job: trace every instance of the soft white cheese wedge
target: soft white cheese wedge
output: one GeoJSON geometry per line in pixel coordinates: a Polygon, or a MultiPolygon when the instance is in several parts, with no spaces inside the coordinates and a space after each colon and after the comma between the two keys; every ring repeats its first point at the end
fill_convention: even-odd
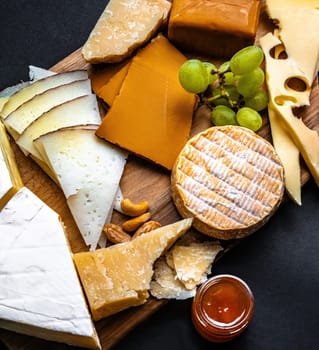
{"type": "Polygon", "coordinates": [[[84,70],[78,70],[76,71],[66,72],[57,74],[37,80],[28,86],[14,93],[6,103],[1,111],[0,116],[2,119],[6,119],[7,116],[25,102],[29,100],[34,97],[34,96],[54,87],[68,83],[74,81],[86,79],[88,78],[88,73],[84,70]]]}
{"type": "Polygon", "coordinates": [[[41,155],[32,142],[37,138],[49,132],[57,130],[64,127],[89,124],[100,124],[101,120],[98,108],[97,100],[95,95],[91,94],[73,99],[57,106],[45,113],[35,120],[27,127],[16,141],[19,146],[24,152],[26,155],[30,153],[35,157],[41,159],[41,155]]]}
{"type": "Polygon", "coordinates": [[[1,241],[0,250],[0,327],[17,332],[58,342],[95,349],[99,349],[100,345],[74,266],[63,228],[58,215],[29,190],[23,187],[7,204],[0,213],[0,237],[1,241]]]}
{"type": "Polygon", "coordinates": [[[72,82],[49,89],[35,96],[31,99],[21,105],[14,111],[8,115],[4,122],[7,129],[14,139],[17,139],[30,124],[44,113],[48,111],[52,108],[64,102],[68,101],[77,97],[86,95],[91,93],[91,85],[89,79],[80,80],[72,82]]]}
{"type": "Polygon", "coordinates": [[[68,205],[86,244],[90,247],[91,250],[95,250],[101,235],[104,224],[110,220],[117,192],[126,161],[127,153],[95,136],[95,131],[99,125],[91,126],[71,127],[57,130],[39,137],[33,142],[39,151],[56,175],[66,198],[68,205]]]}

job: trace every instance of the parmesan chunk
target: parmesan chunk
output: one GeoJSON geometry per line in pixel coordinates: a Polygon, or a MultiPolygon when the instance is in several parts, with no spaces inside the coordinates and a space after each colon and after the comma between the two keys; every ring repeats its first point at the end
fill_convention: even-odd
{"type": "Polygon", "coordinates": [[[132,51],[143,44],[151,38],[167,19],[171,6],[171,2],[164,0],[110,0],[94,27],[82,49],[82,53],[85,60],[92,63],[107,62],[118,62],[130,55],[132,51]]]}

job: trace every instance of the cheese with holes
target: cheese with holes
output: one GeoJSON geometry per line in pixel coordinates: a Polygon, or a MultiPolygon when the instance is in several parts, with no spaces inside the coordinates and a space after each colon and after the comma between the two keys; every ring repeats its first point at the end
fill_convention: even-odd
{"type": "Polygon", "coordinates": [[[225,1],[217,0],[204,1],[192,0],[174,0],[168,24],[168,38],[181,49],[188,52],[194,52],[214,57],[226,57],[228,58],[240,49],[254,43],[256,33],[259,20],[261,1],[257,0],[229,0],[225,1]]]}
{"type": "Polygon", "coordinates": [[[268,220],[278,207],[281,202],[284,190],[283,168],[278,156],[270,143],[250,130],[239,126],[225,126],[223,127],[212,127],[194,136],[185,146],[179,155],[174,166],[171,177],[172,195],[175,204],[182,217],[190,217],[194,219],[193,226],[201,232],[210,236],[224,240],[243,237],[254,232],[268,220]]]}
{"type": "Polygon", "coordinates": [[[23,185],[16,162],[15,157],[8,138],[5,128],[0,121],[0,210],[5,206],[8,201],[12,198],[23,185]]]}
{"type": "Polygon", "coordinates": [[[164,0],[110,0],[94,27],[82,49],[83,56],[87,61],[92,63],[109,62],[118,62],[129,56],[136,48],[147,42],[166,21],[171,7],[171,2],[164,0]]]}
{"type": "Polygon", "coordinates": [[[170,170],[177,156],[189,137],[195,100],[195,96],[185,91],[181,86],[178,79],[178,70],[187,58],[174,48],[164,36],[159,35],[133,58],[120,90],[97,131],[97,135],[141,157],[149,160],[170,170]],[[141,93],[141,86],[144,92],[141,93]]]}
{"type": "Polygon", "coordinates": [[[21,105],[7,116],[4,122],[7,129],[16,140],[30,124],[44,113],[48,111],[52,108],[62,103],[80,96],[83,96],[91,93],[91,87],[89,78],[82,80],[76,81],[66,84],[60,85],[51,89],[49,89],[35,96],[31,99],[21,105]]]}
{"type": "Polygon", "coordinates": [[[95,321],[133,306],[144,304],[147,300],[149,296],[148,292],[153,272],[153,263],[180,237],[190,228],[193,219],[185,219],[172,224],[161,227],[146,234],[138,237],[128,242],[117,244],[103,249],[99,249],[93,252],[76,253],[73,258],[88,300],[93,317],[95,321]]]}
{"type": "Polygon", "coordinates": [[[0,116],[3,120],[7,118],[7,116],[21,105],[35,96],[35,95],[40,94],[45,91],[60,85],[66,84],[73,81],[87,79],[88,75],[87,71],[81,70],[77,71],[74,71],[57,74],[47,77],[38,80],[29,85],[13,94],[6,103],[1,111],[0,116]]]}
{"type": "Polygon", "coordinates": [[[76,346],[97,349],[101,348],[72,259],[62,224],[57,214],[24,186],[7,204],[0,212],[0,255],[1,259],[0,270],[0,327],[16,332],[38,337],[52,341],[65,343],[76,346]]]}
{"type": "Polygon", "coordinates": [[[96,96],[92,94],[88,95],[84,95],[70,100],[56,106],[44,113],[27,126],[22,133],[17,139],[16,142],[26,155],[31,154],[36,158],[38,158],[44,161],[33,143],[35,139],[49,132],[65,127],[89,124],[100,124],[101,120],[98,107],[96,96]]]}
{"type": "Polygon", "coordinates": [[[97,125],[81,126],[64,128],[42,135],[34,141],[43,158],[55,174],[63,191],[72,214],[86,244],[92,250],[96,249],[98,243],[101,235],[104,224],[110,220],[115,199],[126,161],[127,153],[95,136],[97,125]]]}

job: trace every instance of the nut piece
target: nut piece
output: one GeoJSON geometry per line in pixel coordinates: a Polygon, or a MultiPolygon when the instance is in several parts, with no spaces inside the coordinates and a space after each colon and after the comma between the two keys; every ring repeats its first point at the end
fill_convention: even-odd
{"type": "Polygon", "coordinates": [[[121,200],[121,208],[124,214],[134,217],[139,216],[147,212],[149,208],[149,204],[148,201],[141,201],[140,203],[134,204],[130,199],[126,198],[121,200]]]}
{"type": "Polygon", "coordinates": [[[149,221],[148,221],[143,224],[137,229],[132,237],[132,239],[133,239],[145,233],[149,232],[158,228],[162,226],[161,225],[158,221],[151,220],[149,221]]]}
{"type": "Polygon", "coordinates": [[[147,212],[143,214],[134,218],[128,220],[123,223],[122,226],[123,229],[128,232],[133,232],[137,230],[140,226],[149,220],[150,220],[151,216],[150,212],[147,212]]]}
{"type": "Polygon", "coordinates": [[[104,225],[103,230],[104,233],[109,241],[115,244],[120,243],[127,242],[131,240],[131,236],[125,232],[123,230],[119,225],[113,224],[112,223],[104,225]]]}

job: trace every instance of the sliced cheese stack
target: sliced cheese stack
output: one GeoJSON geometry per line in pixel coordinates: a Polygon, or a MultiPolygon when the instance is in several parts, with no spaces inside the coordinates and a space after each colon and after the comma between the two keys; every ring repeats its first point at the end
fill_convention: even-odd
{"type": "Polygon", "coordinates": [[[101,235],[104,224],[110,220],[117,191],[126,161],[126,153],[121,151],[114,146],[96,137],[95,134],[98,125],[93,125],[89,126],[82,126],[63,128],[43,135],[36,139],[34,143],[46,163],[56,175],[67,201],[69,207],[86,244],[93,250],[96,248],[101,235]]]}
{"type": "Polygon", "coordinates": [[[83,57],[89,62],[93,63],[108,62],[118,62],[129,56],[133,50],[147,42],[166,21],[171,7],[171,2],[164,0],[110,0],[105,9],[98,20],[82,50],[83,57]]]}
{"type": "Polygon", "coordinates": [[[1,241],[0,250],[1,261],[0,268],[0,327],[13,331],[57,342],[62,342],[76,346],[97,349],[101,348],[74,266],[62,225],[57,214],[24,186],[6,205],[0,212],[0,237],[1,241]]]}
{"type": "Polygon", "coordinates": [[[186,245],[176,243],[168,253],[156,261],[154,271],[153,279],[151,283],[150,293],[155,297],[159,299],[165,298],[168,299],[186,299],[194,296],[196,292],[196,288],[207,279],[207,275],[211,272],[212,265],[217,255],[222,249],[219,243],[211,242],[193,242],[186,245]]]}
{"type": "Polygon", "coordinates": [[[180,237],[189,229],[192,223],[192,219],[185,219],[169,225],[161,227],[138,237],[128,242],[118,244],[92,252],[76,253],[73,258],[88,300],[94,320],[98,320],[102,318],[133,306],[137,306],[145,303],[149,296],[148,292],[153,272],[153,263],[180,237]]]}
{"type": "Polygon", "coordinates": [[[319,29],[318,1],[314,0],[299,1],[291,0],[280,1],[266,0],[266,7],[268,14],[274,21],[277,27],[274,33],[269,33],[260,39],[260,43],[265,53],[266,60],[267,82],[270,97],[269,112],[273,143],[280,157],[285,169],[285,180],[287,192],[297,204],[301,205],[301,190],[299,154],[300,152],[317,184],[319,184],[319,141],[317,132],[308,128],[294,113],[294,108],[310,104],[310,97],[312,83],[316,79],[319,66],[319,41],[317,33],[319,29]],[[298,30],[295,28],[303,28],[298,30]]]}
{"type": "Polygon", "coordinates": [[[284,191],[283,168],[273,146],[267,141],[248,129],[236,126],[225,126],[223,127],[212,127],[198,134],[190,139],[178,157],[171,175],[172,196],[177,209],[183,217],[190,217],[194,219],[193,225],[201,232],[210,236],[225,240],[244,237],[260,228],[270,217],[280,204],[284,191]]]}
{"type": "Polygon", "coordinates": [[[99,137],[103,138],[141,157],[149,160],[167,169],[171,170],[177,156],[189,137],[195,100],[195,95],[186,92],[181,86],[178,79],[178,69],[187,58],[175,49],[163,35],[159,35],[154,39],[132,59],[126,75],[118,93],[96,133],[99,137]]]}
{"type": "Polygon", "coordinates": [[[0,121],[0,210],[5,206],[8,201],[12,198],[23,185],[16,163],[14,154],[11,148],[9,140],[7,136],[5,127],[3,125],[0,121]]]}

